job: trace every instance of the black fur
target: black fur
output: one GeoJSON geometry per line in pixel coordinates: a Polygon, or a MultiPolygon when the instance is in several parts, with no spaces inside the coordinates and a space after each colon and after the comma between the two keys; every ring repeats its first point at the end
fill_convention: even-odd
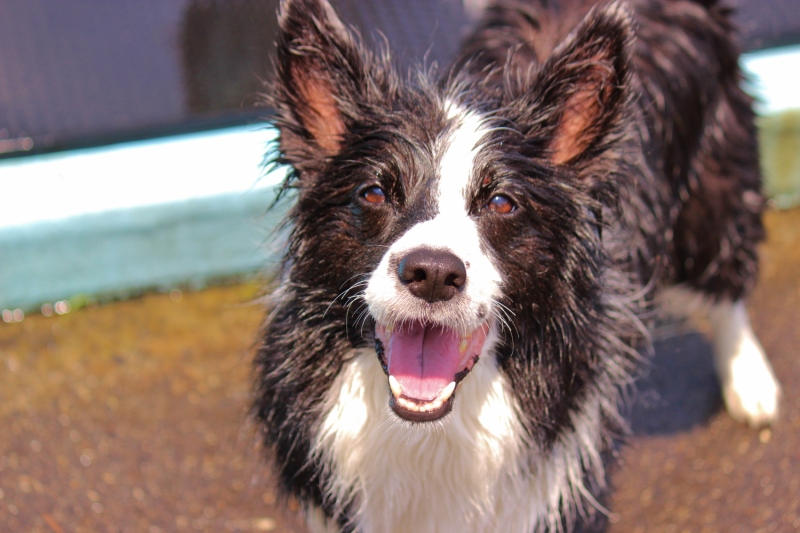
{"type": "MultiPolygon", "coordinates": [[[[402,83],[386,52],[378,56],[366,51],[319,0],[295,0],[282,3],[276,80],[268,103],[276,109],[281,141],[277,162],[293,167],[283,187],[296,199],[287,221],[290,232],[288,250],[256,359],[255,413],[285,491],[332,514],[334,505],[322,494],[328,472],[310,458],[310,443],[322,413],[320,404],[354,348],[375,346],[374,325],[358,297],[387,247],[415,223],[431,218],[437,156],[431,147],[449,126],[441,103],[448,98],[493,117],[494,128],[479,159],[469,208],[502,275],[504,304],[510,312],[496,355],[521,407],[520,415],[532,441],[546,451],[570,423],[568,415],[593,392],[615,399],[635,371],[655,293],[666,284],[686,283],[715,299],[740,299],[751,290],[757,275],[756,243],[762,238],[760,181],[751,99],[742,91],[729,9],[716,1],[638,0],[595,10],[591,1],[501,1],[489,8],[450,70],[412,73],[402,83]],[[492,216],[482,211],[487,200],[501,191],[518,206],[511,216],[492,216]],[[377,183],[389,194],[387,203],[375,206],[361,201],[359,191],[377,183]]],[[[625,429],[614,410],[605,412],[606,446],[625,429]]],[[[571,527],[574,502],[562,502],[565,526],[571,527]]],[[[334,517],[346,531],[354,527],[346,512],[334,517]]]]}

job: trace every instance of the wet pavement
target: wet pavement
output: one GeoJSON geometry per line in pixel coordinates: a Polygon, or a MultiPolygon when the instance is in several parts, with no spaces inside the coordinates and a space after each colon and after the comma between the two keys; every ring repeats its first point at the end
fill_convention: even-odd
{"type": "MultiPolygon", "coordinates": [[[[0,532],[61,532],[305,531],[295,515],[296,503],[278,500],[245,416],[249,385],[250,350],[264,310],[256,303],[258,284],[249,283],[195,292],[152,294],[133,300],[89,307],[60,316],[29,315],[21,323],[0,323],[0,532]]],[[[635,435],[621,453],[612,478],[615,490],[610,532],[800,532],[800,260],[800,210],[768,213],[769,240],[762,250],[762,280],[751,301],[754,327],[770,357],[784,389],[781,419],[772,429],[754,430],[733,422],[722,410],[709,347],[700,334],[680,326],[664,328],[650,375],[642,380],[632,414],[635,435]]]]}

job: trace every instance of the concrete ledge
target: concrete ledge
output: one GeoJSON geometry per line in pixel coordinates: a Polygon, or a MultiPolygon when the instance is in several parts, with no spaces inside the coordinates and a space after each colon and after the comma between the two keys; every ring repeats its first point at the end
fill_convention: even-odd
{"type": "Polygon", "coordinates": [[[29,158],[0,166],[0,186],[17,194],[0,202],[0,294],[0,309],[36,310],[43,303],[82,296],[121,296],[147,288],[163,288],[186,283],[202,284],[213,278],[255,273],[265,269],[270,260],[272,232],[283,212],[279,209],[267,210],[274,197],[274,187],[284,174],[279,171],[267,176],[261,164],[267,144],[275,134],[261,126],[113,147],[106,149],[29,158]],[[113,174],[114,166],[127,165],[122,176],[113,174]]]}
{"type": "Polygon", "coordinates": [[[3,266],[0,270],[0,308],[31,310],[44,302],[71,298],[77,295],[122,296],[132,291],[188,283],[202,284],[208,279],[257,272],[266,268],[270,255],[267,251],[268,229],[275,226],[278,212],[265,213],[272,197],[271,190],[243,195],[237,193],[167,204],[78,216],[57,222],[43,222],[0,232],[0,247],[3,251],[3,266]]]}

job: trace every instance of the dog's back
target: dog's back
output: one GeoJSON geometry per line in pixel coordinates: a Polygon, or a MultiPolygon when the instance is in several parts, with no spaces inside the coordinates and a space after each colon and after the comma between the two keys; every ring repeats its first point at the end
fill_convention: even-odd
{"type": "MultiPolygon", "coordinates": [[[[671,232],[663,242],[652,242],[651,246],[667,248],[670,260],[658,266],[667,269],[659,275],[673,283],[686,283],[694,289],[737,300],[750,291],[756,278],[756,243],[763,239],[761,185],[752,100],[742,89],[742,75],[738,65],[739,52],[728,6],[716,0],[633,0],[628,3],[632,12],[635,36],[631,56],[634,97],[647,129],[639,134],[646,165],[655,175],[649,191],[663,184],[670,187],[649,200],[647,208],[657,214],[660,229],[649,233],[671,232]]],[[[529,70],[544,62],[598,1],[564,0],[558,2],[513,0],[494,3],[461,49],[457,64],[479,75],[490,71],[495,78],[529,70]]]]}

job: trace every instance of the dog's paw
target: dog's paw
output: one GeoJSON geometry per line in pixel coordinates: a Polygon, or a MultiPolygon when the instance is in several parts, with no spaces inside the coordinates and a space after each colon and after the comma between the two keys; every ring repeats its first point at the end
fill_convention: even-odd
{"type": "Polygon", "coordinates": [[[727,372],[723,373],[722,391],[727,409],[733,418],[754,427],[759,427],[771,424],[777,419],[781,394],[780,386],[760,345],[754,337],[747,336],[738,344],[736,352],[728,360],[727,372]]]}

